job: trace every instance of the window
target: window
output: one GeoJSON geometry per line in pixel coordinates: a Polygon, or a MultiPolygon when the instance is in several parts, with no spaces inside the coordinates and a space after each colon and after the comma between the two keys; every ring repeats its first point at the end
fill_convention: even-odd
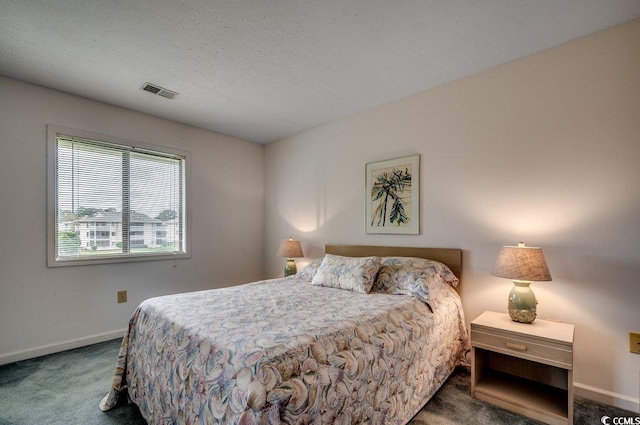
{"type": "Polygon", "coordinates": [[[110,262],[152,260],[189,256],[186,192],[188,153],[180,151],[142,144],[81,131],[48,125],[48,266],[92,264],[110,262]],[[157,239],[155,229],[161,225],[164,232],[161,240],[157,239]]]}

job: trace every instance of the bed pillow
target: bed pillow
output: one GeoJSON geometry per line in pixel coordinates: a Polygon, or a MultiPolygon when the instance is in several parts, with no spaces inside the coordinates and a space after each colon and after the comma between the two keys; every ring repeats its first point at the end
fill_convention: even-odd
{"type": "Polygon", "coordinates": [[[435,275],[421,281],[423,287],[426,287],[428,295],[428,303],[432,310],[435,306],[442,305],[445,300],[450,299],[451,296],[456,294],[455,289],[447,282],[435,275]]]}
{"type": "Polygon", "coordinates": [[[419,299],[428,305],[432,312],[440,306],[444,304],[447,299],[456,294],[455,289],[443,280],[437,275],[425,276],[415,275],[406,277],[400,284],[393,288],[392,294],[399,294],[412,296],[419,299]]]}
{"type": "Polygon", "coordinates": [[[440,285],[456,287],[460,281],[447,266],[437,261],[411,257],[382,257],[380,261],[380,268],[371,292],[412,295],[428,303],[430,301],[435,303],[442,298],[443,291],[440,285]]]}
{"type": "Polygon", "coordinates": [[[321,264],[324,258],[323,256],[319,258],[313,259],[310,263],[305,266],[301,271],[297,273],[296,277],[307,280],[312,280],[321,264]]]}
{"type": "Polygon", "coordinates": [[[348,290],[365,294],[369,293],[374,283],[379,267],[379,257],[346,257],[329,254],[326,254],[321,264],[312,280],[312,285],[329,287],[348,290]]]}

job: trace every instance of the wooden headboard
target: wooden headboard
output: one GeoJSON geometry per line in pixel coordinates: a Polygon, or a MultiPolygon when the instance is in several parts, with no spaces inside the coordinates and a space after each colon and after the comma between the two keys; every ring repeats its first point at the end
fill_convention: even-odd
{"type": "Polygon", "coordinates": [[[430,248],[408,247],[367,246],[349,245],[325,245],[325,252],[330,254],[353,257],[376,256],[391,256],[414,257],[429,259],[437,261],[447,265],[460,280],[462,267],[462,250],[453,248],[430,248]]]}

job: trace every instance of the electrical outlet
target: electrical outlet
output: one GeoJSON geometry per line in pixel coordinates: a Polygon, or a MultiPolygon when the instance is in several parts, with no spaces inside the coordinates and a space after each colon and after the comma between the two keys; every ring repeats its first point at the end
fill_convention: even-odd
{"type": "Polygon", "coordinates": [[[117,302],[119,303],[123,303],[127,302],[127,291],[125,290],[121,291],[118,291],[117,294],[117,302]]]}
{"type": "Polygon", "coordinates": [[[640,333],[629,333],[630,352],[633,353],[640,354],[640,333]]]}

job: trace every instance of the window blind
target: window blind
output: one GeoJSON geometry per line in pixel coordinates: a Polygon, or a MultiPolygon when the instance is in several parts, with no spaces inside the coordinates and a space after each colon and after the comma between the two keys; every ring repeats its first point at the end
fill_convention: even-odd
{"type": "Polygon", "coordinates": [[[74,137],[66,135],[55,135],[55,261],[84,260],[97,260],[103,258],[172,256],[186,253],[185,210],[185,158],[178,155],[148,149],[74,137]]]}

